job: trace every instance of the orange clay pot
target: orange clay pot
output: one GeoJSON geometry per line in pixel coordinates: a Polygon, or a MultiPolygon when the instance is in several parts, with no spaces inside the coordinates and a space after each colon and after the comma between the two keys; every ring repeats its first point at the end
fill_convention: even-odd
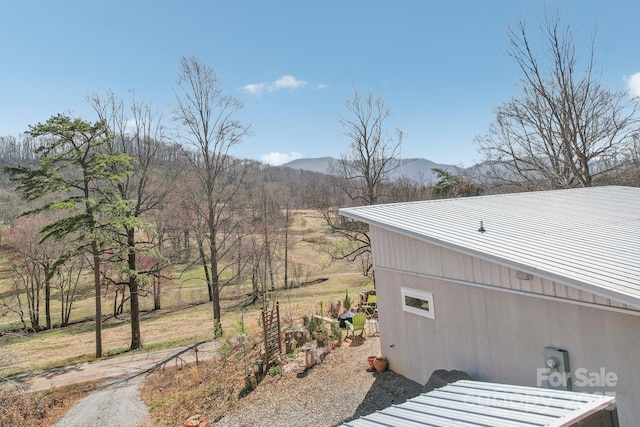
{"type": "Polygon", "coordinates": [[[369,356],[367,359],[367,360],[369,367],[374,367],[374,358],[375,360],[377,356],[369,356]]]}
{"type": "Polygon", "coordinates": [[[383,372],[387,370],[388,365],[388,361],[385,357],[381,356],[374,358],[373,365],[377,372],[383,372]]]}

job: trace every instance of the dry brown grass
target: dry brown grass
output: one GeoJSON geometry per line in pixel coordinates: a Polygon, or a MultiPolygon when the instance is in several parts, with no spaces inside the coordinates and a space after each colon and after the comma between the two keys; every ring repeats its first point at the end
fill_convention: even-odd
{"type": "Polygon", "coordinates": [[[64,415],[76,402],[95,389],[100,381],[83,383],[36,393],[23,393],[0,390],[0,426],[40,426],[44,427],[51,426],[58,422],[64,415]]]}
{"type": "Polygon", "coordinates": [[[154,425],[179,425],[183,421],[196,414],[206,414],[207,419],[214,420],[233,407],[243,392],[245,385],[245,373],[248,366],[253,366],[253,362],[258,357],[259,347],[255,339],[243,346],[237,345],[229,348],[221,357],[195,365],[179,368],[174,367],[161,370],[156,372],[149,377],[141,387],[140,394],[150,410],[151,417],[154,425]],[[169,424],[166,420],[173,420],[169,424]]]}
{"type": "MultiPolygon", "coordinates": [[[[236,405],[245,385],[244,380],[246,366],[252,367],[260,348],[254,344],[260,335],[258,323],[260,310],[257,306],[244,310],[228,307],[223,317],[228,337],[234,337],[238,326],[237,322],[242,318],[248,332],[254,341],[246,346],[248,350],[246,355],[241,347],[229,347],[223,353],[225,357],[193,367],[166,369],[154,375],[146,382],[141,391],[154,419],[154,425],[162,425],[161,420],[183,420],[196,413],[205,412],[209,420],[214,420],[236,405]]],[[[22,419],[17,425],[52,425],[85,394],[94,389],[94,385],[81,385],[73,387],[57,389],[47,392],[30,394],[0,396],[5,402],[0,420],[22,419]]],[[[357,292],[370,286],[367,280],[350,274],[345,280],[333,278],[321,283],[301,288],[277,291],[273,296],[280,301],[283,324],[299,322],[302,316],[315,314],[322,302],[324,309],[328,311],[330,301],[342,300],[346,288],[354,299],[357,292]]],[[[196,342],[211,329],[210,305],[206,303],[173,312],[156,313],[144,322],[143,335],[148,340],[186,339],[190,337],[196,342]]],[[[42,366],[46,363],[58,363],[72,354],[68,346],[82,344],[89,354],[93,348],[93,332],[89,330],[71,334],[67,331],[61,330],[49,336],[45,333],[38,334],[41,338],[34,342],[18,342],[10,346],[16,352],[27,358],[31,366],[42,366]],[[38,356],[46,360],[38,363],[38,356]],[[36,355],[30,355],[29,351],[35,351],[36,355]]],[[[128,325],[124,323],[105,329],[105,342],[115,343],[128,337],[128,325]]],[[[10,425],[1,421],[0,425],[10,425]]]]}
{"type": "MultiPolygon", "coordinates": [[[[272,301],[279,301],[283,326],[294,325],[304,316],[319,313],[321,306],[326,316],[330,303],[342,300],[347,290],[353,301],[357,301],[357,292],[371,287],[371,281],[359,274],[355,266],[342,262],[331,263],[317,241],[323,232],[321,218],[300,214],[295,215],[290,254],[293,261],[303,266],[300,281],[307,281],[321,277],[329,279],[321,283],[290,289],[278,289],[268,295],[272,301]]],[[[151,410],[162,406],[164,415],[160,418],[177,420],[195,409],[187,403],[198,399],[210,406],[214,419],[217,405],[229,409],[244,386],[244,358],[230,358],[240,364],[230,362],[199,366],[195,371],[191,368],[171,373],[154,386],[150,393],[151,410]],[[184,396],[176,391],[175,400],[162,403],[171,387],[189,384],[195,378],[200,386],[189,386],[184,396]],[[213,377],[225,380],[208,381],[213,377]]],[[[93,360],[95,347],[93,321],[87,320],[67,328],[57,329],[19,338],[5,339],[0,346],[0,376],[39,371],[45,369],[93,360]]],[[[211,308],[209,302],[193,303],[193,295],[207,295],[203,284],[201,289],[185,288],[166,289],[164,310],[143,313],[141,326],[143,342],[147,350],[187,345],[212,339],[213,330],[211,308]]],[[[24,419],[17,425],[49,425],[40,416],[47,411],[52,421],[57,410],[62,413],[91,388],[79,387],[55,390],[47,394],[24,395],[24,401],[17,400],[10,404],[12,416],[20,416],[24,419]],[[38,398],[38,405],[28,404],[38,398]]],[[[240,286],[223,290],[223,327],[230,337],[235,335],[241,322],[251,334],[259,331],[260,304],[242,308],[249,287],[240,286]]],[[[103,324],[103,346],[107,355],[125,352],[129,346],[130,328],[126,314],[117,318],[110,318],[103,324]]],[[[276,269],[276,276],[281,278],[283,272],[276,269]]]]}

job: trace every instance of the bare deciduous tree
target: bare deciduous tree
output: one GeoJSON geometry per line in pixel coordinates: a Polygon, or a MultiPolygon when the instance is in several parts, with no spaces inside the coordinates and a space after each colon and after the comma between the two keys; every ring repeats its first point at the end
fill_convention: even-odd
{"type": "Polygon", "coordinates": [[[195,57],[183,57],[176,92],[175,118],[185,129],[184,139],[188,147],[184,150],[194,175],[193,186],[185,189],[186,200],[204,228],[203,241],[200,254],[212,300],[214,327],[214,335],[217,337],[222,335],[220,301],[221,271],[225,267],[219,263],[226,255],[232,253],[234,245],[238,244],[241,233],[235,233],[240,221],[232,215],[232,206],[237,200],[246,171],[244,162],[230,155],[230,149],[240,143],[249,132],[249,127],[234,118],[235,114],[243,107],[240,101],[222,93],[219,81],[214,70],[195,57]]]}
{"type": "Polygon", "coordinates": [[[124,101],[110,92],[104,98],[94,94],[89,101],[101,120],[106,123],[112,136],[105,148],[111,153],[125,153],[135,160],[131,172],[121,180],[113,182],[114,189],[120,199],[129,201],[122,209],[121,215],[131,220],[122,222],[118,231],[122,249],[114,252],[113,270],[120,273],[107,278],[122,291],[123,304],[125,287],[129,292],[129,302],[131,321],[131,337],[130,350],[142,348],[139,300],[142,287],[155,272],[141,267],[139,260],[141,256],[161,258],[151,241],[141,241],[139,230],[152,228],[151,222],[143,221],[144,216],[160,206],[176,181],[177,168],[170,168],[160,157],[165,141],[162,115],[154,111],[149,105],[133,100],[127,108],[124,101]]]}
{"type": "MultiPolygon", "coordinates": [[[[385,122],[391,115],[391,111],[381,98],[377,98],[370,92],[363,98],[355,89],[353,99],[346,101],[347,114],[338,118],[343,130],[343,135],[349,139],[349,149],[335,162],[329,167],[335,183],[347,197],[350,205],[370,205],[384,202],[389,196],[384,191],[393,171],[402,164],[400,158],[401,146],[404,137],[402,131],[395,129],[395,135],[389,135],[385,128],[385,122]]],[[[337,216],[335,211],[329,205],[321,206],[321,211],[332,232],[346,238],[348,244],[334,245],[329,252],[334,260],[360,261],[363,273],[367,275],[372,274],[372,263],[370,253],[370,243],[368,227],[364,224],[346,220],[337,216]]]]}
{"type": "Polygon", "coordinates": [[[496,119],[485,136],[476,138],[486,161],[494,167],[493,178],[503,181],[516,182],[530,189],[544,187],[563,188],[592,186],[596,180],[623,166],[634,134],[638,132],[637,103],[622,91],[612,91],[602,87],[595,69],[594,37],[583,62],[584,69],[580,71],[580,57],[576,54],[575,37],[571,27],[561,27],[560,15],[545,18],[541,25],[542,45],[537,50],[523,20],[508,33],[509,43],[508,55],[514,60],[520,73],[521,93],[495,109],[496,119]]]}
{"type": "Polygon", "coordinates": [[[375,98],[370,91],[364,99],[355,89],[353,98],[345,103],[349,115],[343,115],[338,118],[343,130],[343,135],[349,139],[349,149],[341,155],[340,159],[330,165],[330,171],[335,177],[335,182],[355,205],[371,205],[381,202],[387,195],[383,193],[383,184],[389,181],[391,173],[401,165],[399,161],[401,146],[403,139],[403,132],[396,128],[394,136],[388,135],[384,126],[386,121],[391,115],[391,111],[381,98],[375,98]]]}
{"type": "Polygon", "coordinates": [[[69,324],[72,308],[76,295],[76,291],[83,277],[86,262],[86,258],[82,255],[77,256],[66,259],[64,264],[57,269],[55,283],[57,289],[58,297],[60,304],[61,322],[61,326],[68,326],[69,324]]]}

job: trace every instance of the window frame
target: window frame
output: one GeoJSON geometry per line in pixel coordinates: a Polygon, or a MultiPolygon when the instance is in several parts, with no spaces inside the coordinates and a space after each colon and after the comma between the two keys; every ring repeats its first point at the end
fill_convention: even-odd
{"type": "Polygon", "coordinates": [[[433,293],[431,292],[416,289],[402,286],[401,289],[401,299],[402,307],[403,311],[422,316],[431,319],[435,319],[434,304],[433,297],[433,293]],[[426,310],[408,305],[406,303],[406,297],[414,298],[428,302],[429,310],[426,310]]]}

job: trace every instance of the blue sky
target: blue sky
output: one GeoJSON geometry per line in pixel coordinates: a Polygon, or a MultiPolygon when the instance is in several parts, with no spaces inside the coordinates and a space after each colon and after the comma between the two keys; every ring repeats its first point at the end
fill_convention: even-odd
{"type": "Polygon", "coordinates": [[[532,31],[547,10],[558,11],[575,30],[579,52],[587,48],[590,37],[596,30],[596,54],[605,87],[624,91],[640,78],[640,2],[628,1],[555,0],[413,1],[339,0],[311,1],[101,0],[40,0],[20,1],[0,0],[0,135],[16,135],[60,112],[92,120],[96,119],[86,101],[87,95],[111,91],[124,98],[133,90],[137,99],[146,101],[170,117],[181,55],[195,55],[216,70],[224,92],[242,100],[244,108],[238,117],[252,126],[253,134],[234,150],[235,155],[277,163],[298,157],[340,156],[349,143],[341,134],[338,116],[346,113],[344,105],[355,89],[381,97],[394,113],[387,123],[389,130],[398,127],[407,135],[402,150],[403,157],[423,157],[437,162],[469,166],[480,159],[473,138],[487,132],[494,108],[518,93],[516,68],[503,52],[507,48],[506,28],[524,17],[532,31]]]}

